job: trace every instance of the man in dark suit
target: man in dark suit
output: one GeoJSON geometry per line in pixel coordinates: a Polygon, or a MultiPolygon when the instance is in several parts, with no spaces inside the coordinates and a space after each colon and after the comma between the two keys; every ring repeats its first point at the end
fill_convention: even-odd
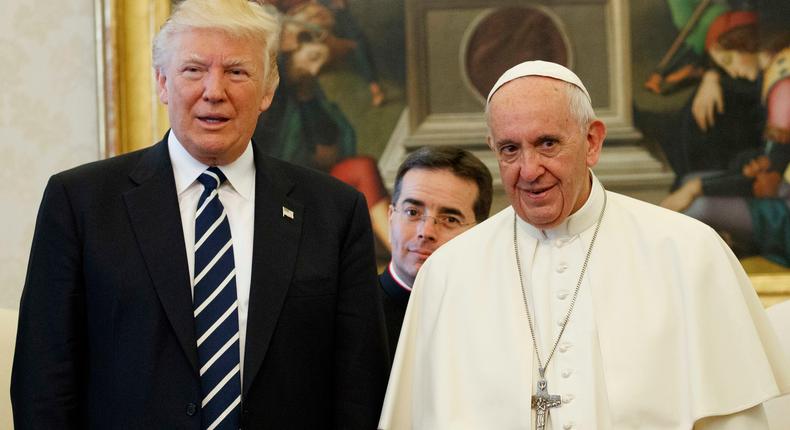
{"type": "Polygon", "coordinates": [[[38,216],[22,299],[11,390],[16,429],[256,429],[375,428],[386,383],[387,359],[375,274],[372,234],[365,202],[361,194],[328,176],[266,157],[250,141],[259,113],[267,109],[278,81],[276,66],[278,23],[263,7],[245,0],[188,0],[181,2],[154,41],[154,59],[160,99],[167,104],[172,130],[151,148],[78,167],[51,177],[38,216]]]}
{"type": "Polygon", "coordinates": [[[382,300],[385,315],[390,356],[394,358],[402,323],[413,283],[421,266],[433,252],[445,243],[488,217],[492,201],[492,178],[489,170],[477,157],[465,150],[453,147],[423,147],[409,155],[399,167],[394,186],[392,203],[389,208],[390,239],[392,247],[392,260],[379,276],[379,284],[383,291],[382,300]]]}

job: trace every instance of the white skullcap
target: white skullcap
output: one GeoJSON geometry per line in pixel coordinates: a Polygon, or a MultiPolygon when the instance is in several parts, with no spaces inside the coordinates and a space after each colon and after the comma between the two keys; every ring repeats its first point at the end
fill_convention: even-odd
{"type": "Polygon", "coordinates": [[[590,95],[578,76],[564,66],[550,62],[538,60],[523,62],[507,70],[497,81],[489,93],[486,103],[489,103],[494,93],[504,85],[511,81],[522,77],[531,76],[541,76],[548,77],[564,81],[574,85],[582,90],[589,100],[591,101],[590,95]]]}

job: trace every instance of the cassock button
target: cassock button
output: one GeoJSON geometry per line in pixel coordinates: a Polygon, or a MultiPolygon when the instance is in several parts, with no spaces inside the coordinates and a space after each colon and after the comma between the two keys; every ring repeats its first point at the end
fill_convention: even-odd
{"type": "Polygon", "coordinates": [[[563,427],[564,430],[570,430],[574,428],[575,424],[574,422],[568,422],[564,424],[563,427]]]}
{"type": "Polygon", "coordinates": [[[564,263],[560,263],[556,269],[556,272],[562,274],[560,273],[564,273],[568,268],[568,265],[564,263]]]}
{"type": "Polygon", "coordinates": [[[560,300],[564,300],[567,298],[568,294],[569,293],[565,290],[561,290],[557,292],[556,297],[560,300]]]}
{"type": "Polygon", "coordinates": [[[564,318],[562,318],[557,320],[557,325],[561,327],[562,327],[562,326],[564,322],[564,318]]]}
{"type": "Polygon", "coordinates": [[[570,377],[573,372],[573,370],[571,369],[564,369],[561,374],[562,377],[566,379],[570,377]]]}
{"type": "Polygon", "coordinates": [[[188,403],[186,407],[186,414],[189,416],[193,416],[196,414],[197,410],[197,405],[193,403],[188,403]]]}
{"type": "Polygon", "coordinates": [[[559,248],[565,245],[566,241],[565,239],[556,239],[555,242],[555,246],[559,248]]]}
{"type": "Polygon", "coordinates": [[[562,396],[562,403],[567,404],[573,401],[575,397],[573,394],[566,394],[562,396]]]}
{"type": "Polygon", "coordinates": [[[559,351],[562,353],[564,353],[568,351],[572,346],[572,344],[567,342],[563,342],[559,347],[559,351]]]}

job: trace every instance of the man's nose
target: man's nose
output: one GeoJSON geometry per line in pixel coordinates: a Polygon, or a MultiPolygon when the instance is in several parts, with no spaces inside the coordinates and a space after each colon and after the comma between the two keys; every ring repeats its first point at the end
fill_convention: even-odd
{"type": "Polygon", "coordinates": [[[203,99],[208,102],[216,103],[225,100],[226,96],[225,89],[225,80],[224,71],[214,70],[210,70],[204,79],[204,86],[203,99]]]}
{"type": "Polygon", "coordinates": [[[418,232],[418,236],[422,238],[427,239],[435,240],[438,232],[437,227],[437,223],[435,218],[430,216],[424,216],[421,221],[419,221],[417,226],[418,232]]]}
{"type": "Polygon", "coordinates": [[[546,172],[543,164],[542,157],[536,151],[526,151],[521,154],[519,161],[519,175],[521,180],[527,182],[533,182],[546,172]]]}

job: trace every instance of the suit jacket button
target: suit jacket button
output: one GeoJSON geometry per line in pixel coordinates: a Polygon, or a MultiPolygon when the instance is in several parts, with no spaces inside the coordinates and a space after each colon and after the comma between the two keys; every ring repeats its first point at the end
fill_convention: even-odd
{"type": "Polygon", "coordinates": [[[188,403],[186,407],[186,414],[189,416],[193,416],[196,414],[197,408],[196,404],[192,403],[188,403]]]}

